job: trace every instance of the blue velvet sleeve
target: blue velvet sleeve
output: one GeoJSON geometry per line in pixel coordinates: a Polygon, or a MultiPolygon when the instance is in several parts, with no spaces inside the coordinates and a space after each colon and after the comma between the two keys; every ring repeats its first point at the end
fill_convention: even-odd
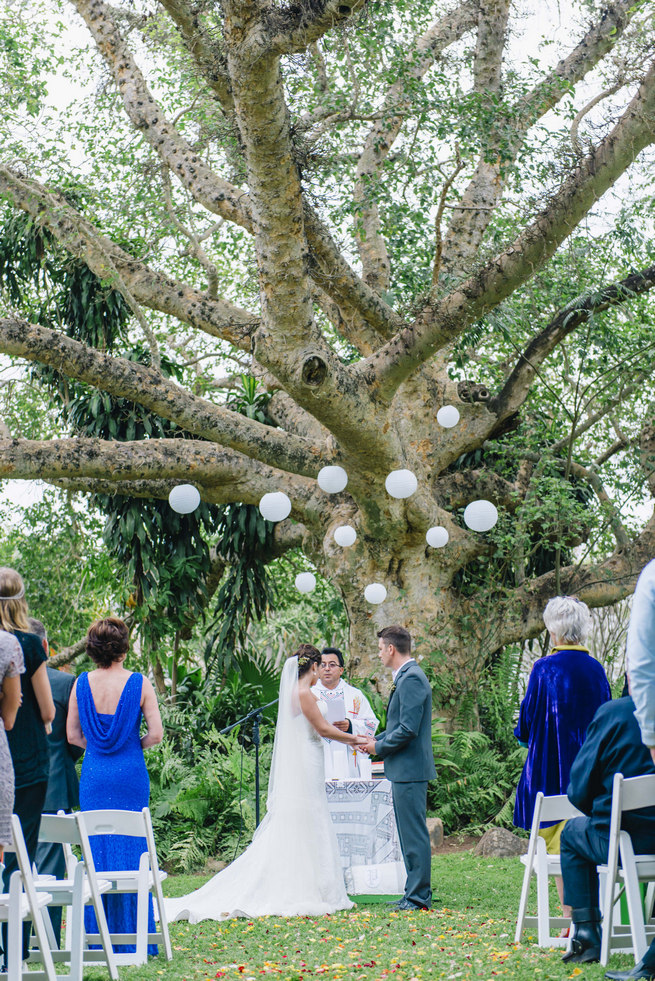
{"type": "Polygon", "coordinates": [[[537,661],[533,667],[529,680],[526,694],[521,704],[518,721],[514,734],[520,744],[526,747],[529,745],[532,728],[536,713],[536,707],[540,698],[541,676],[540,661],[537,661]]]}

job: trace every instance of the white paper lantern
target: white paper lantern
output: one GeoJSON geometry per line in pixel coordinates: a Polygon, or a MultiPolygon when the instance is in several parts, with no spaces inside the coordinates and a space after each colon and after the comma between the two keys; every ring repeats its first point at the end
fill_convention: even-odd
{"type": "Polygon", "coordinates": [[[298,574],[295,578],[295,586],[300,593],[310,593],[316,588],[316,578],[311,572],[304,572],[298,574]]]}
{"type": "Polygon", "coordinates": [[[326,466],[319,471],[317,479],[320,488],[327,493],[332,494],[341,492],[346,486],[348,482],[348,476],[344,468],[337,466],[326,466]]]}
{"type": "Polygon", "coordinates": [[[498,519],[498,512],[494,504],[487,500],[482,499],[471,502],[465,509],[464,514],[464,520],[466,524],[471,530],[479,532],[485,532],[493,528],[498,519]]]}
{"type": "Polygon", "coordinates": [[[168,499],[170,507],[179,514],[188,514],[194,511],[200,503],[201,498],[198,490],[193,484],[183,484],[175,486],[170,492],[168,499]]]}
{"type": "Polygon", "coordinates": [[[426,540],[429,546],[433,548],[442,548],[449,542],[449,534],[446,528],[442,526],[433,526],[426,531],[426,540]]]}
{"type": "Polygon", "coordinates": [[[446,405],[439,409],[437,413],[437,423],[444,428],[451,428],[457,425],[460,419],[460,414],[457,408],[451,405],[446,405]]]}
{"type": "Polygon", "coordinates": [[[387,595],[387,591],[384,585],[380,583],[371,583],[365,587],[364,595],[367,602],[374,605],[378,605],[384,602],[387,595]]]}
{"type": "Polygon", "coordinates": [[[291,502],[288,496],[282,492],[271,492],[264,495],[259,502],[259,508],[260,512],[265,519],[272,522],[278,522],[283,520],[290,514],[291,508],[291,502]]]}
{"type": "Polygon", "coordinates": [[[413,472],[407,469],[401,469],[390,472],[385,481],[385,487],[390,496],[399,499],[409,498],[417,489],[418,483],[417,479],[413,472]]]}
{"type": "Polygon", "coordinates": [[[339,525],[334,531],[334,539],[338,545],[345,548],[353,545],[357,538],[356,529],[349,525],[339,525]]]}

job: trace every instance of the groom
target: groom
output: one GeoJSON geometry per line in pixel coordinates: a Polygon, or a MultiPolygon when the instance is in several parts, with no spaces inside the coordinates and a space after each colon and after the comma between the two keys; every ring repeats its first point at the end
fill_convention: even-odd
{"type": "Polygon", "coordinates": [[[379,655],[383,665],[392,670],[393,683],[387,710],[387,729],[362,747],[369,753],[378,755],[385,761],[385,774],[391,782],[395,815],[407,877],[404,896],[396,905],[399,910],[428,909],[432,899],[430,880],[431,848],[426,822],[427,790],[428,781],[436,777],[431,741],[431,716],[432,698],[430,686],[425,675],[411,655],[411,636],[403,626],[389,626],[378,632],[379,655]]]}

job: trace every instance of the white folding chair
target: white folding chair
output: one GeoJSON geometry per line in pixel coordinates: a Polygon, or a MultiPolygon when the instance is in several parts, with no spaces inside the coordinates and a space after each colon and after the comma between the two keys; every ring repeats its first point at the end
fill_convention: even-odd
{"type": "Polygon", "coordinates": [[[54,961],[70,963],[70,973],[57,977],[71,981],[83,981],[83,965],[104,963],[112,981],[118,981],[118,972],[102,902],[101,895],[111,890],[111,882],[97,877],[90,846],[86,832],[76,815],[63,813],[56,815],[42,815],[39,834],[40,841],[65,845],[67,873],[66,879],[58,880],[51,876],[37,876],[35,882],[37,890],[42,890],[52,895],[48,906],[67,907],[65,943],[63,948],[58,948],[47,916],[45,925],[50,935],[50,943],[54,961]],[[84,925],[84,906],[90,906],[95,910],[101,949],[88,949],[84,925]],[[82,861],[76,861],[71,850],[72,845],[78,846],[82,854],[82,861]]]}
{"type": "Polygon", "coordinates": [[[16,854],[18,869],[11,874],[9,893],[0,895],[0,921],[7,921],[8,939],[6,955],[7,972],[0,974],[0,978],[9,981],[24,981],[25,977],[32,981],[57,981],[44,919],[43,910],[51,897],[46,893],[37,893],[34,882],[26,846],[19,819],[16,815],[12,815],[12,849],[16,854]],[[23,938],[23,922],[31,920],[39,949],[38,958],[42,964],[42,970],[34,971],[23,970],[22,954],[23,938]]]}
{"type": "Polygon", "coordinates": [[[553,930],[569,926],[570,920],[563,917],[550,917],[549,877],[561,875],[560,855],[556,854],[548,854],[545,841],[539,834],[541,824],[545,822],[558,822],[574,817],[581,816],[581,812],[571,804],[566,795],[546,796],[539,791],[536,798],[527,855],[519,857],[525,865],[515,936],[515,943],[519,943],[524,929],[536,926],[538,946],[543,947],[567,946],[568,939],[552,935],[553,930]],[[536,875],[537,887],[537,916],[526,916],[531,878],[536,875]]]}
{"type": "MultiPolygon", "coordinates": [[[[601,948],[601,965],[607,965],[611,951],[633,952],[636,964],[645,953],[649,941],[655,934],[655,925],[646,925],[639,882],[655,882],[655,854],[635,855],[630,835],[621,829],[622,814],[636,809],[655,805],[655,774],[627,778],[618,772],[614,777],[607,866],[598,866],[598,872],[605,877],[603,893],[603,918],[601,948]],[[620,896],[624,891],[627,902],[629,925],[623,925],[616,922],[620,896]]],[[[650,886],[646,906],[650,913],[653,890],[650,886]]]]}
{"type": "MultiPolygon", "coordinates": [[[[149,808],[145,807],[141,812],[117,810],[80,811],[77,815],[78,820],[88,836],[101,835],[116,835],[141,838],[145,838],[147,847],[141,856],[138,870],[100,870],[97,875],[110,882],[109,894],[137,894],[137,915],[136,932],[123,934],[109,933],[113,944],[136,944],[135,953],[114,953],[118,964],[143,964],[147,962],[147,944],[162,943],[168,961],[172,960],[172,952],[161,883],[168,875],[159,869],[149,808]],[[156,918],[159,922],[159,928],[153,933],[148,933],[148,901],[151,894],[156,905],[156,918]]],[[[94,935],[87,935],[87,940],[92,943],[98,942],[94,935]]]]}

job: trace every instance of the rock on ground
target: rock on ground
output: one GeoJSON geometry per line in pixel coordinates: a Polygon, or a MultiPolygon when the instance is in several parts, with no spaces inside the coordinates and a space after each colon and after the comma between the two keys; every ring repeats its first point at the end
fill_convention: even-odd
{"type": "Polygon", "coordinates": [[[526,853],[528,849],[528,841],[503,828],[493,828],[484,833],[474,850],[474,854],[485,857],[509,857],[518,856],[526,853]]]}

